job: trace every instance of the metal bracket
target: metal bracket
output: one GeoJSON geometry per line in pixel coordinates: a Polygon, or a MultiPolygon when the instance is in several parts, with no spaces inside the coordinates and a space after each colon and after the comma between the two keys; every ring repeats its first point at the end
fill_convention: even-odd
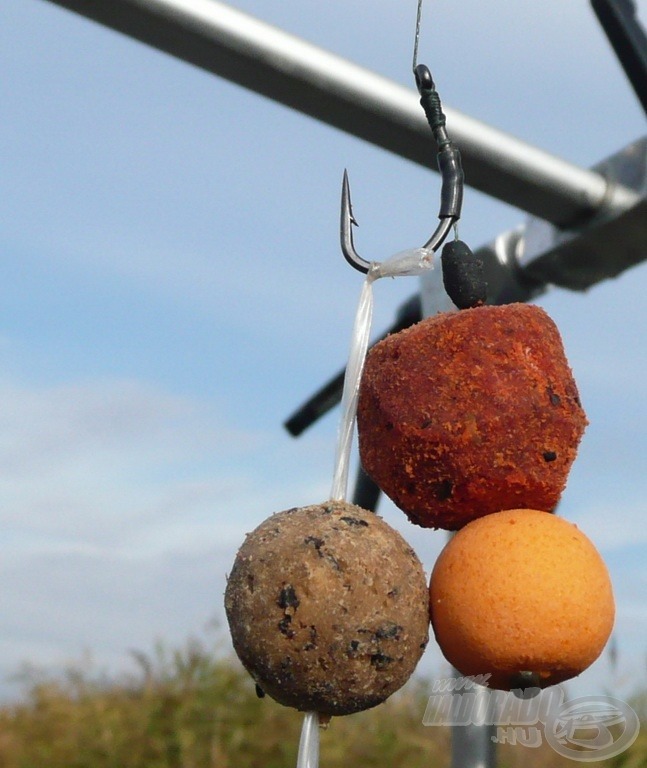
{"type": "Polygon", "coordinates": [[[543,220],[530,218],[526,224],[518,252],[518,264],[525,278],[543,285],[551,284],[577,291],[585,290],[603,280],[615,277],[627,269],[644,261],[647,256],[647,201],[645,197],[647,172],[647,138],[642,138],[594,167],[611,184],[620,184],[637,192],[635,203],[620,213],[601,212],[597,217],[582,227],[562,230],[543,220]]]}
{"type": "MultiPolygon", "coordinates": [[[[552,285],[583,292],[603,280],[615,277],[630,268],[644,262],[647,257],[647,137],[643,137],[597,165],[592,169],[607,180],[609,195],[613,195],[615,189],[622,189],[625,200],[625,208],[602,206],[597,216],[576,227],[562,229],[540,218],[532,217],[516,228],[500,234],[495,240],[477,249],[475,253],[484,263],[488,288],[488,303],[495,304],[529,301],[543,293],[552,285]]],[[[439,311],[433,308],[426,283],[435,279],[431,276],[423,278],[423,314],[439,311]]]]}

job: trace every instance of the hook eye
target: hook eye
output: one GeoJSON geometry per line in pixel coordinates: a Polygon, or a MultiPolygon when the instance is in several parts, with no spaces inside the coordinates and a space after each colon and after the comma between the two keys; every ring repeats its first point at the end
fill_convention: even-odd
{"type": "Polygon", "coordinates": [[[415,80],[418,91],[422,95],[423,90],[433,90],[435,87],[431,73],[428,67],[424,64],[420,64],[415,67],[414,72],[415,80]]]}

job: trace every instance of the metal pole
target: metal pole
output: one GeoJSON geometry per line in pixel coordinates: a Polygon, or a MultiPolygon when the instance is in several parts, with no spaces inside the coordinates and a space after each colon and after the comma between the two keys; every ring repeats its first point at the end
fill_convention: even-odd
{"type": "MultiPolygon", "coordinates": [[[[435,152],[429,139],[429,129],[413,88],[408,89],[215,0],[49,0],[272,99],[427,167],[435,167],[435,152]]],[[[622,187],[610,187],[602,175],[581,168],[452,109],[446,108],[447,123],[453,139],[460,148],[467,181],[471,186],[559,226],[582,222],[603,208],[611,213],[628,207],[633,199],[622,187]]]]}
{"type": "MultiPolygon", "coordinates": [[[[493,739],[496,732],[492,725],[483,724],[451,725],[451,768],[496,768],[496,745],[493,739]]],[[[421,298],[423,315],[426,317],[435,315],[439,312],[447,312],[455,309],[444,288],[441,269],[433,269],[421,282],[421,298]]],[[[476,686],[470,691],[474,696],[475,711],[486,711],[490,692],[486,687],[476,686]]],[[[461,673],[454,669],[452,676],[457,678],[461,677],[461,673]]],[[[463,695],[464,690],[453,691],[456,696],[463,695]]],[[[448,539],[454,534],[450,533],[448,539]]]]}
{"type": "Polygon", "coordinates": [[[645,32],[637,18],[637,10],[634,0],[591,0],[591,4],[620,62],[624,69],[645,112],[647,112],[647,36],[645,32]]]}
{"type": "MultiPolygon", "coordinates": [[[[497,731],[493,725],[480,724],[476,725],[472,724],[466,726],[453,726],[451,734],[451,768],[496,768],[496,745],[493,740],[497,731]]],[[[486,688],[479,686],[472,691],[475,698],[474,706],[476,711],[487,710],[490,691],[486,688]]],[[[461,673],[455,672],[458,678],[461,673]]],[[[459,692],[453,695],[461,695],[459,692]]]]}

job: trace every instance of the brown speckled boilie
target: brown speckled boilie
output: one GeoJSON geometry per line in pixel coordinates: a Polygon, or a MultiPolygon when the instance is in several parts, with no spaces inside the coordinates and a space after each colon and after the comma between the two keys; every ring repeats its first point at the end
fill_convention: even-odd
{"type": "Polygon", "coordinates": [[[557,505],[587,422],[556,325],[540,307],[522,304],[486,306],[435,315],[378,343],[368,354],[360,390],[358,421],[360,457],[366,471],[380,487],[417,525],[456,530],[471,520],[500,510],[523,507],[551,511],[557,505]]]}
{"type": "Polygon", "coordinates": [[[329,715],[345,715],[376,706],[401,687],[414,671],[428,640],[429,622],[428,597],[425,574],[417,557],[400,535],[375,514],[339,500],[291,510],[272,515],[247,537],[239,551],[226,588],[225,605],[234,647],[241,661],[260,687],[278,702],[305,711],[315,711],[329,715]]]}

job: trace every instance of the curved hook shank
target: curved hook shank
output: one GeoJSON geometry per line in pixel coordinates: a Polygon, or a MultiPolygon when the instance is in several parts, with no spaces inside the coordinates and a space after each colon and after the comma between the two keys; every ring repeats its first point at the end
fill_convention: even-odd
{"type": "Polygon", "coordinates": [[[424,244],[423,248],[436,252],[440,246],[444,242],[456,220],[454,217],[442,217],[437,227],[430,239],[424,244]]]}
{"type": "MultiPolygon", "coordinates": [[[[355,250],[352,227],[358,225],[352,211],[349,180],[346,169],[343,174],[340,225],[340,239],[342,252],[347,262],[356,269],[365,274],[369,272],[370,262],[361,257],[355,250]]],[[[431,238],[422,246],[428,250],[436,251],[445,240],[457,218],[451,215],[444,215],[441,220],[431,238]]]]}

